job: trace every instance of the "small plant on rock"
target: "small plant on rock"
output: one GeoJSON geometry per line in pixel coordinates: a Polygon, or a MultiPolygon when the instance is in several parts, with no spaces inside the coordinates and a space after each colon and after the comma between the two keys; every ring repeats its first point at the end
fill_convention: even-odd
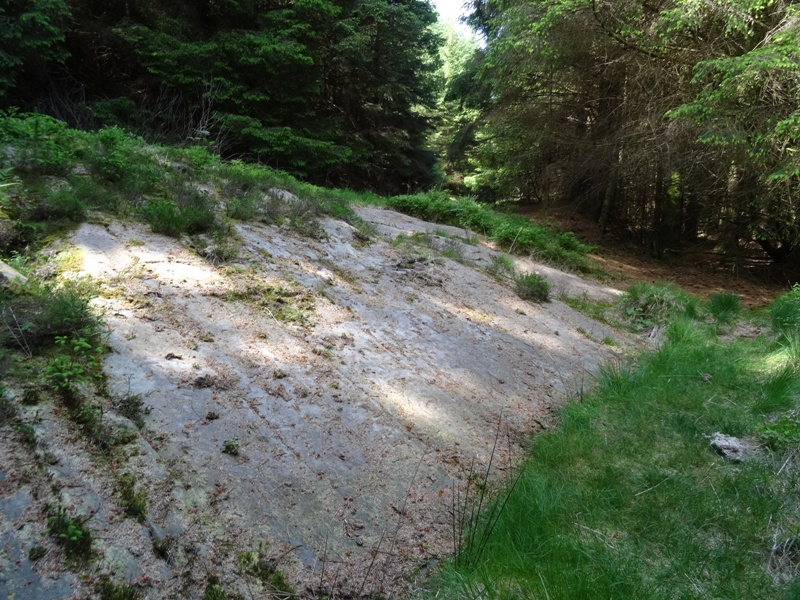
{"type": "Polygon", "coordinates": [[[228,439],[223,442],[222,452],[234,456],[238,456],[240,448],[238,439],[232,438],[234,439],[228,439]]]}
{"type": "Polygon", "coordinates": [[[523,299],[538,302],[548,302],[550,293],[552,286],[544,277],[537,273],[526,273],[515,277],[514,280],[516,293],[523,299]]]}
{"type": "Polygon", "coordinates": [[[73,404],[78,401],[78,394],[81,386],[89,381],[95,374],[99,367],[99,355],[103,348],[93,346],[86,338],[74,333],[69,339],[65,336],[57,336],[55,341],[57,346],[61,348],[63,354],[57,356],[45,370],[46,378],[55,390],[59,392],[68,402],[73,404]]]}
{"type": "Polygon", "coordinates": [[[97,589],[100,600],[138,600],[140,596],[135,586],[128,584],[117,584],[109,580],[104,580],[97,589]]]}
{"type": "Polygon", "coordinates": [[[135,518],[140,521],[145,520],[147,509],[147,500],[145,494],[135,490],[135,480],[132,474],[124,474],[119,481],[119,494],[120,502],[127,515],[135,518]]]}
{"type": "Polygon", "coordinates": [[[115,398],[112,402],[115,410],[120,414],[129,419],[135,424],[137,428],[141,429],[145,426],[144,416],[150,414],[151,408],[145,404],[140,394],[128,393],[121,397],[115,398]]]}
{"type": "Polygon", "coordinates": [[[92,538],[91,533],[85,526],[85,520],[76,519],[70,516],[64,508],[60,507],[48,517],[48,527],[45,532],[51,535],[63,549],[68,558],[75,559],[88,559],[91,553],[92,538]]]}
{"type": "Polygon", "coordinates": [[[514,278],[516,274],[515,263],[513,258],[505,255],[497,255],[492,258],[492,263],[488,269],[491,274],[498,279],[507,278],[514,278]]]}

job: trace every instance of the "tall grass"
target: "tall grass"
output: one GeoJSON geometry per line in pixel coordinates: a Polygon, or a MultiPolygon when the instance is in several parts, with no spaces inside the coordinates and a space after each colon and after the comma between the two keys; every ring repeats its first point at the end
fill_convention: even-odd
{"type": "MultiPolygon", "coordinates": [[[[533,439],[523,473],[481,551],[482,563],[466,569],[457,561],[443,570],[438,597],[577,599],[633,598],[638,599],[686,598],[773,599],[800,597],[790,583],[796,563],[775,561],[776,539],[792,542],[800,527],[796,484],[800,471],[785,454],[753,449],[751,459],[740,463],[728,462],[710,449],[708,437],[716,431],[757,442],[764,427],[778,412],[797,407],[800,377],[781,345],[764,338],[723,343],[694,321],[681,320],[668,327],[663,348],[639,359],[636,369],[607,367],[598,374],[598,386],[583,402],[569,405],[562,411],[558,429],[533,439]]],[[[475,556],[474,547],[461,550],[475,556]]]]}

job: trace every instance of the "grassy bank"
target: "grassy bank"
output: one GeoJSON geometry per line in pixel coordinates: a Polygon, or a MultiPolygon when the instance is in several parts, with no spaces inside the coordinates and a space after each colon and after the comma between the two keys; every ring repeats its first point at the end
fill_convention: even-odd
{"type": "Polygon", "coordinates": [[[221,252],[214,260],[226,260],[224,242],[232,237],[231,221],[259,221],[291,226],[305,235],[320,236],[319,218],[327,215],[345,220],[368,234],[369,230],[352,209],[353,203],[384,206],[437,222],[457,225],[486,236],[510,251],[535,254],[541,259],[575,270],[589,272],[594,269],[586,255],[589,249],[572,235],[514,216],[501,213],[467,199],[455,199],[439,192],[384,198],[372,194],[320,187],[300,181],[288,174],[256,164],[239,161],[224,161],[201,145],[179,148],[154,146],[116,127],[89,132],[70,129],[63,122],[41,115],[0,115],[0,212],[0,255],[36,245],[54,232],[89,218],[89,211],[102,211],[147,221],[156,232],[177,237],[185,235],[212,237],[221,252]],[[280,191],[288,191],[296,197],[288,197],[280,191]]]}
{"type": "Polygon", "coordinates": [[[550,226],[533,222],[524,217],[499,212],[486,204],[482,204],[468,198],[454,198],[443,192],[431,192],[426,194],[398,196],[378,200],[387,207],[427,221],[451,225],[468,229],[494,241],[510,253],[531,254],[543,261],[571,270],[587,273],[598,272],[597,268],[586,255],[593,248],[581,242],[571,233],[558,231],[550,226]]]}
{"type": "Polygon", "coordinates": [[[683,317],[668,326],[664,346],[627,366],[608,367],[599,374],[597,389],[563,409],[557,429],[532,439],[529,456],[512,491],[500,492],[501,516],[490,532],[481,528],[442,574],[438,597],[562,599],[661,598],[800,599],[800,582],[793,580],[800,566],[800,459],[796,456],[800,439],[800,421],[795,414],[800,387],[800,342],[796,328],[800,307],[800,290],[777,301],[772,311],[774,328],[756,338],[719,339],[719,318],[711,325],[683,317]],[[710,437],[717,431],[744,440],[749,449],[745,460],[738,462],[724,458],[710,446],[710,437]]]}

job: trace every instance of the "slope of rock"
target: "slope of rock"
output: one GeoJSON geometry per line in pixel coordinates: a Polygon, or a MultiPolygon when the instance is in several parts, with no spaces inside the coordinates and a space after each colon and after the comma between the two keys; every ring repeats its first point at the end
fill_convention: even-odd
{"type": "MultiPolygon", "coordinates": [[[[216,267],[176,240],[152,234],[143,225],[131,223],[83,224],[67,242],[82,264],[67,276],[90,276],[101,291],[95,303],[108,326],[107,384],[113,398],[138,394],[151,409],[140,436],[127,447],[124,467],[148,498],[147,519],[140,524],[122,515],[101,463],[71,435],[55,407],[42,408],[37,435],[57,459],[42,481],[19,476],[25,468],[8,439],[2,441],[2,534],[5,540],[0,564],[9,598],[82,597],[100,572],[137,585],[143,598],[198,597],[210,575],[224,588],[247,597],[263,597],[265,585],[242,558],[250,550],[281,571],[302,593],[351,598],[378,591],[389,597],[400,596],[431,563],[452,549],[452,492],[473,468],[485,469],[491,460],[501,473],[520,456],[526,435],[547,425],[552,408],[589,382],[598,365],[615,357],[612,350],[592,340],[612,338],[621,346],[629,343],[617,333],[558,302],[530,305],[482,271],[445,257],[413,255],[380,239],[365,244],[345,222],[323,220],[324,237],[314,241],[273,225],[237,224],[241,247],[235,260],[216,267]],[[34,490],[48,481],[68,490],[73,511],[89,518],[99,555],[88,571],[64,572],[57,549],[33,565],[26,557],[31,545],[43,542],[42,502],[34,490]]],[[[433,226],[387,211],[363,208],[360,215],[389,237],[433,226]]],[[[616,292],[570,275],[559,275],[562,289],[595,297],[611,297],[616,292]]],[[[478,245],[474,251],[487,260],[492,250],[478,245]]]]}

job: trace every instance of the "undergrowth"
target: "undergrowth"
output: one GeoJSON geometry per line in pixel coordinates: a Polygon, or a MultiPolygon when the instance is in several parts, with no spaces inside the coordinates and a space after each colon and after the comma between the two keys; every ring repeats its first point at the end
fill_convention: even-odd
{"type": "Polygon", "coordinates": [[[531,254],[538,258],[562,267],[586,273],[598,272],[587,255],[591,247],[581,242],[571,233],[558,231],[551,227],[531,221],[524,217],[502,213],[468,198],[453,198],[443,191],[424,194],[397,196],[379,200],[385,206],[428,221],[452,225],[476,232],[498,243],[510,253],[531,254]]]}
{"type": "MultiPolygon", "coordinates": [[[[625,299],[645,317],[666,323],[662,348],[638,357],[635,363],[609,366],[599,372],[595,389],[561,411],[557,428],[533,438],[519,478],[485,536],[481,524],[465,540],[456,558],[442,570],[434,594],[438,598],[555,599],[604,598],[665,599],[669,598],[792,599],[800,598],[800,552],[800,508],[795,500],[800,489],[800,459],[796,456],[800,435],[800,345],[795,337],[766,335],[753,339],[720,340],[714,324],[698,322],[695,302],[676,290],[659,285],[656,289],[637,289],[625,299]],[[743,439],[749,449],[743,462],[727,461],[710,447],[709,438],[716,432],[743,439]],[[480,562],[460,560],[462,556],[480,556],[480,562]]],[[[780,327],[793,318],[783,305],[794,303],[790,294],[778,310],[780,327]]]]}

